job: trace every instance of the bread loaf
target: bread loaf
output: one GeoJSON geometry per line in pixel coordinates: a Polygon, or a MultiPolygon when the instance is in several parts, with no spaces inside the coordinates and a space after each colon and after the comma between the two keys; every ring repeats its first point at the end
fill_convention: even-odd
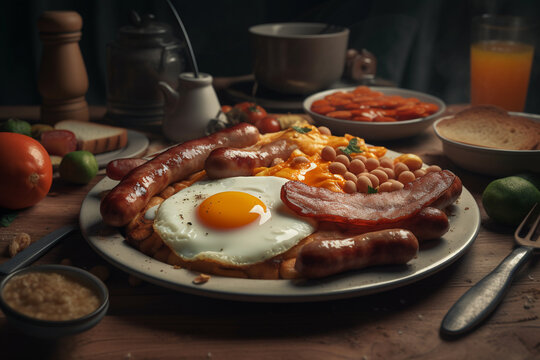
{"type": "Polygon", "coordinates": [[[76,136],[79,150],[85,150],[96,154],[111,151],[125,147],[127,144],[127,129],[86,121],[70,120],[64,120],[55,124],[56,129],[72,131],[76,136]]]}
{"type": "Polygon", "coordinates": [[[540,124],[524,117],[512,116],[505,111],[494,106],[484,105],[472,107],[462,111],[449,118],[438,123],[437,130],[441,136],[454,141],[478,146],[509,150],[529,150],[540,149],[540,124]]]}

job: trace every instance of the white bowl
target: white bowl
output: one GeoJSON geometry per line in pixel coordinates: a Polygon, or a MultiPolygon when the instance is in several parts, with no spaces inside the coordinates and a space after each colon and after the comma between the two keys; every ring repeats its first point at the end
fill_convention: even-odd
{"type": "MultiPolygon", "coordinates": [[[[434,130],[438,138],[442,141],[443,151],[450,160],[459,166],[469,171],[481,174],[493,176],[507,176],[516,174],[522,172],[533,172],[540,173],[540,150],[507,150],[488,148],[462,143],[443,137],[437,129],[437,125],[441,122],[453,116],[448,116],[436,120],[433,125],[434,130]]],[[[540,123],[540,115],[529,114],[516,112],[509,112],[510,115],[525,117],[540,123]]]]}
{"type": "Polygon", "coordinates": [[[372,90],[381,92],[386,95],[398,95],[406,98],[410,97],[414,97],[423,102],[435,103],[440,108],[437,112],[429,116],[417,119],[397,121],[395,122],[367,122],[337,119],[315,113],[310,110],[312,102],[321,99],[330,94],[339,91],[345,92],[354,90],[357,87],[348,87],[346,88],[328,90],[311,95],[304,100],[303,107],[305,112],[310,115],[318,126],[326,126],[336,135],[342,135],[346,133],[364,138],[369,141],[378,140],[392,140],[404,138],[416,135],[422,132],[431,125],[435,119],[443,113],[446,109],[445,103],[440,99],[434,96],[412,90],[386,87],[370,87],[372,90]]]}

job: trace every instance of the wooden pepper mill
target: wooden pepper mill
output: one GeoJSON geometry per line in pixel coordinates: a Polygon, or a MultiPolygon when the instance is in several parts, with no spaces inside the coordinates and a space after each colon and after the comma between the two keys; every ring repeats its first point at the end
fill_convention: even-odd
{"type": "Polygon", "coordinates": [[[88,78],[86,69],[78,43],[81,37],[82,19],[78,13],[73,11],[47,11],[42,14],[37,23],[43,45],[42,58],[38,81],[38,89],[42,97],[41,120],[46,123],[53,124],[63,119],[89,120],[89,113],[85,95],[88,89],[88,78]]]}

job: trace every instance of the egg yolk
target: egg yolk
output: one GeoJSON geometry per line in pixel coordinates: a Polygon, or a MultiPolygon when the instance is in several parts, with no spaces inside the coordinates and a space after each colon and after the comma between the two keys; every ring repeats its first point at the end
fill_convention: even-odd
{"type": "Polygon", "coordinates": [[[203,224],[209,227],[224,230],[238,228],[249,224],[260,218],[259,225],[266,221],[270,216],[265,204],[258,198],[248,193],[234,191],[227,191],[212,195],[204,200],[197,208],[197,213],[200,220],[203,224]]]}

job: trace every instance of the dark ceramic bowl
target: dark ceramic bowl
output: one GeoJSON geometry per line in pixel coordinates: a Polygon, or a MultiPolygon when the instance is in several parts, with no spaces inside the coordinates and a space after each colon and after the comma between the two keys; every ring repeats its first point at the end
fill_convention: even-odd
{"type": "Polygon", "coordinates": [[[4,313],[9,323],[24,333],[31,336],[43,338],[55,338],[78,333],[85,331],[93,327],[103,318],[107,311],[109,304],[109,296],[107,288],[101,280],[87,271],[75,267],[60,265],[39,265],[22,269],[14,272],[5,277],[0,283],[0,307],[4,313]],[[15,276],[33,272],[53,272],[67,275],[78,280],[82,284],[86,285],[96,293],[101,303],[96,310],[82,317],[70,320],[60,321],[56,321],[37,319],[23,314],[12,309],[3,299],[3,290],[6,284],[15,276]]]}

